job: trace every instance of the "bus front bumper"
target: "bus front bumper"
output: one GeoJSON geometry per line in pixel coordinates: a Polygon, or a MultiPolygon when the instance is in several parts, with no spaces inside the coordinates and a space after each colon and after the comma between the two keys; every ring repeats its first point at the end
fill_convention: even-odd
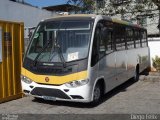
{"type": "Polygon", "coordinates": [[[49,85],[40,84],[35,82],[33,82],[30,84],[24,83],[26,82],[21,81],[22,85],[22,89],[25,95],[30,95],[34,97],[41,98],[46,99],[44,100],[48,100],[57,101],[55,100],[63,101],[67,101],[80,102],[87,103],[92,101],[92,93],[90,89],[91,89],[89,85],[88,84],[81,86],[73,88],[69,88],[65,85],[64,84],[59,86],[49,85]]]}

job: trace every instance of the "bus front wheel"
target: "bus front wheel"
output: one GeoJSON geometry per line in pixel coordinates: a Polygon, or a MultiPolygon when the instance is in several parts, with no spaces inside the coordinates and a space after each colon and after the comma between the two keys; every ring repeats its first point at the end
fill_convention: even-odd
{"type": "Polygon", "coordinates": [[[101,99],[102,95],[102,90],[100,86],[100,84],[96,84],[95,88],[94,89],[93,98],[92,105],[98,105],[101,99]]]}

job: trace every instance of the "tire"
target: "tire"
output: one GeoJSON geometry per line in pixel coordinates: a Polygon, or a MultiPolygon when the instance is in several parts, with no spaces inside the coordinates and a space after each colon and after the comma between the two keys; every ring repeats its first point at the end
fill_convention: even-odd
{"type": "Polygon", "coordinates": [[[38,97],[34,97],[35,100],[38,101],[42,101],[43,99],[38,97]]]}
{"type": "Polygon", "coordinates": [[[138,81],[139,79],[139,66],[137,66],[136,69],[134,79],[134,81],[138,81]]]}
{"type": "Polygon", "coordinates": [[[100,84],[96,84],[95,89],[94,87],[93,100],[91,103],[93,106],[94,104],[94,106],[99,104],[101,100],[102,96],[102,90],[100,84]]]}

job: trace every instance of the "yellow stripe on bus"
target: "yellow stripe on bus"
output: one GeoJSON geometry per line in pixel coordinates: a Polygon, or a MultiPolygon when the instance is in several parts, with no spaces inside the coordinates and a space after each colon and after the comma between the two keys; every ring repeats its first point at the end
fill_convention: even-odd
{"type": "Polygon", "coordinates": [[[56,76],[42,75],[38,75],[33,73],[29,71],[24,68],[22,68],[22,75],[23,75],[29,78],[33,81],[39,83],[46,84],[50,84],[59,85],[70,82],[75,80],[79,80],[86,79],[87,77],[87,71],[84,71],[71,74],[62,76],[56,76]],[[46,77],[50,78],[49,79],[49,80],[47,83],[45,80],[46,77]]]}
{"type": "Polygon", "coordinates": [[[112,21],[118,23],[122,24],[129,25],[129,22],[128,22],[121,20],[113,18],[112,17],[112,21]]]}

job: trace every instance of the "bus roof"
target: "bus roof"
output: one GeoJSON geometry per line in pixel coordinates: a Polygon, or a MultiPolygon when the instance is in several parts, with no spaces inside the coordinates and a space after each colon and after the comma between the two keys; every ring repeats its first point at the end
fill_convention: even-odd
{"type": "Polygon", "coordinates": [[[75,14],[71,15],[65,15],[59,16],[61,15],[54,17],[43,20],[46,21],[59,20],[82,20],[87,19],[85,20],[90,19],[95,19],[96,17],[96,15],[94,14],[75,14]]]}
{"type": "Polygon", "coordinates": [[[117,23],[125,25],[134,27],[139,28],[145,29],[145,28],[137,24],[134,24],[130,22],[123,20],[121,20],[113,18],[103,15],[89,14],[71,14],[73,15],[69,15],[57,16],[52,18],[48,18],[42,21],[46,21],[59,20],[91,20],[100,18],[111,21],[115,23],[117,23]]]}
{"type": "Polygon", "coordinates": [[[112,17],[112,21],[115,23],[123,24],[126,25],[135,27],[140,28],[146,29],[141,26],[137,24],[134,24],[130,22],[126,21],[113,18],[112,17]]]}

